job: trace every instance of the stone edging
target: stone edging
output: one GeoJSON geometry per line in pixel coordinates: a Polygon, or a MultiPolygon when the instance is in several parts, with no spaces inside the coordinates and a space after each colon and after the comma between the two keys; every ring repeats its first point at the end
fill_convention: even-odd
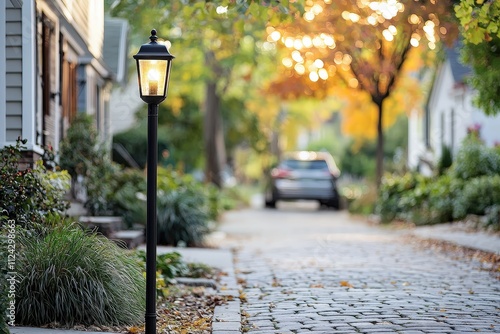
{"type": "Polygon", "coordinates": [[[222,305],[216,306],[214,310],[214,314],[212,320],[212,334],[237,334],[241,333],[241,304],[239,296],[240,294],[240,289],[235,276],[234,267],[223,269],[227,276],[222,276],[219,282],[220,286],[217,293],[223,296],[228,296],[228,302],[222,305]]]}

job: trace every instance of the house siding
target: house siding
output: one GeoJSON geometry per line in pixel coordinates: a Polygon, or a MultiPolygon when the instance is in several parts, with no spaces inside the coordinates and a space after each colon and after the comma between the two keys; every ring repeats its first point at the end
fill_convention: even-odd
{"type": "Polygon", "coordinates": [[[448,58],[438,69],[438,74],[435,78],[429,100],[426,106],[428,111],[425,116],[429,119],[424,119],[416,112],[412,113],[409,123],[409,145],[408,164],[411,169],[418,169],[423,175],[432,175],[437,162],[441,156],[443,146],[450,147],[453,157],[457,154],[463,140],[467,135],[468,128],[474,125],[481,126],[480,134],[481,138],[486,145],[490,147],[500,142],[500,115],[494,116],[488,116],[474,106],[472,102],[475,92],[463,84],[464,71],[457,67],[457,54],[448,53],[448,58]],[[423,124],[424,129],[419,129],[418,124],[423,124]]]}
{"type": "MultiPolygon", "coordinates": [[[[114,76],[103,59],[102,52],[104,36],[104,4],[102,0],[8,0],[0,2],[0,147],[13,144],[19,136],[27,141],[27,151],[38,155],[43,154],[43,145],[52,145],[56,153],[59,154],[59,143],[64,136],[72,119],[78,110],[94,115],[103,140],[108,138],[107,132],[109,124],[108,105],[114,76]]],[[[121,60],[127,55],[120,55],[121,60]]]]}
{"type": "Polygon", "coordinates": [[[88,24],[89,12],[89,0],[82,0],[78,1],[70,0],[63,0],[64,11],[62,12],[67,12],[72,20],[72,25],[76,28],[78,32],[84,40],[88,40],[89,34],[88,24]]]}
{"type": "Polygon", "coordinates": [[[22,35],[22,8],[16,8],[10,1],[6,1],[6,28],[5,33],[6,43],[5,47],[6,63],[6,112],[5,116],[6,124],[6,142],[14,142],[18,137],[22,137],[22,35]]]}

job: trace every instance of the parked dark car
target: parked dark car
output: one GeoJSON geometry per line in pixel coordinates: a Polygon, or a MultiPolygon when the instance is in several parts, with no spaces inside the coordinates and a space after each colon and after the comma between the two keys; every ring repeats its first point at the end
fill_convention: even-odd
{"type": "Polygon", "coordinates": [[[271,170],[266,187],[265,198],[265,206],[269,208],[275,208],[278,200],[317,200],[322,205],[334,208],[339,210],[339,197],[336,182],[340,175],[340,171],[337,166],[332,155],[326,152],[300,151],[296,152],[285,153],[282,159],[277,166],[271,170]]]}

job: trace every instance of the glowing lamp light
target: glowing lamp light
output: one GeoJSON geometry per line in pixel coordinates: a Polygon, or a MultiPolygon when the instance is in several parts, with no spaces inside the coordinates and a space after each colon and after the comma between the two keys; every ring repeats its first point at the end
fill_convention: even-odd
{"type": "Polygon", "coordinates": [[[134,57],[137,63],[137,70],[138,74],[140,95],[141,99],[147,103],[159,104],[161,102],[166,99],[171,66],[171,62],[174,56],[170,54],[165,44],[157,42],[156,30],[151,30],[150,43],[142,45],[139,51],[134,57]]]}
{"type": "Polygon", "coordinates": [[[154,69],[150,69],[148,72],[147,79],[148,95],[158,95],[158,83],[160,78],[160,74],[158,70],[154,69]]]}

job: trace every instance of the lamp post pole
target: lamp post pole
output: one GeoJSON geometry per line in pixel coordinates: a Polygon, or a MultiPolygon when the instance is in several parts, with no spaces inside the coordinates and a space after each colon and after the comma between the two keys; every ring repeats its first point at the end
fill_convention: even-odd
{"type": "Polygon", "coordinates": [[[153,103],[148,103],[148,137],[147,160],[147,217],[146,240],[146,300],[145,331],[146,334],[156,334],[156,280],[157,226],[157,164],[158,154],[157,133],[158,111],[158,105],[153,103]]]}
{"type": "Polygon", "coordinates": [[[145,334],[156,334],[156,256],[157,252],[156,248],[157,244],[157,175],[158,153],[157,133],[158,123],[158,105],[166,98],[170,72],[171,62],[174,56],[169,53],[167,47],[163,44],[157,42],[156,30],[151,30],[150,43],[143,44],[138,52],[134,57],[136,60],[138,75],[140,96],[142,100],[148,104],[148,134],[147,157],[147,214],[146,237],[146,301],[145,324],[145,334]]]}

